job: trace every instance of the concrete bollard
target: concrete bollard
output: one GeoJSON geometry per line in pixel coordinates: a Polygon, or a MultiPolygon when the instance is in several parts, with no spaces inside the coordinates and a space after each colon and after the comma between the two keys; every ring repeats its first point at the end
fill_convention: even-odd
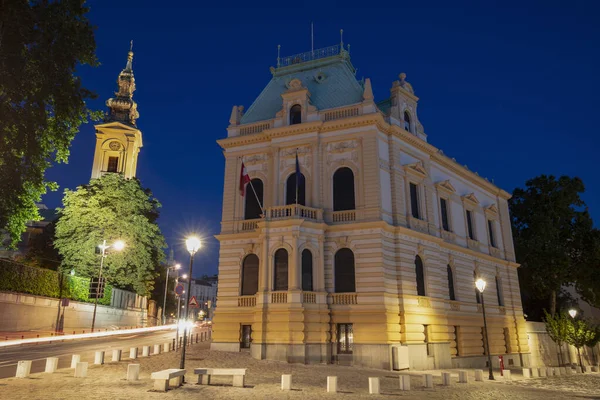
{"type": "Polygon", "coordinates": [[[575,373],[580,373],[578,374],[582,373],[582,370],[580,366],[576,366],[575,371],[575,373]]]}
{"type": "Polygon", "coordinates": [[[475,370],[475,381],[483,381],[483,370],[475,370]]]}
{"type": "Polygon", "coordinates": [[[560,368],[556,367],[554,367],[553,370],[553,375],[555,376],[559,376],[561,375],[560,368]]]}
{"type": "Polygon", "coordinates": [[[130,354],[129,358],[132,359],[137,359],[138,355],[138,348],[136,347],[132,348],[130,348],[130,354]]]}
{"type": "Polygon", "coordinates": [[[292,384],[292,375],[282,375],[281,382],[281,389],[284,390],[291,390],[292,384]]]}
{"type": "Polygon", "coordinates": [[[503,371],[502,369],[504,380],[509,381],[511,381],[512,380],[511,375],[511,370],[508,370],[504,369],[503,371]]]}
{"type": "Polygon", "coordinates": [[[441,377],[442,375],[442,385],[446,386],[450,386],[451,384],[451,374],[448,372],[442,372],[441,377]]]}
{"type": "Polygon", "coordinates": [[[112,354],[112,362],[120,362],[121,360],[122,354],[122,350],[120,349],[113,349],[112,354]]]}
{"type": "Polygon", "coordinates": [[[538,378],[540,376],[539,373],[539,368],[535,367],[531,369],[531,376],[534,378],[538,378]]]}
{"type": "Polygon", "coordinates": [[[399,385],[400,390],[405,391],[409,391],[411,390],[411,386],[410,375],[400,375],[399,378],[399,385]]]}
{"type": "Polygon", "coordinates": [[[582,368],[581,366],[582,373],[590,372],[588,370],[588,367],[587,366],[583,366],[582,368]]]}
{"type": "Polygon", "coordinates": [[[28,360],[24,361],[18,361],[16,373],[16,378],[25,378],[29,377],[31,368],[32,361],[28,360]]]}
{"type": "Polygon", "coordinates": [[[154,347],[153,351],[153,355],[161,354],[160,353],[161,346],[159,344],[155,344],[154,347]]]}
{"type": "Polygon", "coordinates": [[[542,377],[546,377],[547,375],[547,368],[545,367],[540,367],[539,370],[539,376],[542,377]]]}
{"type": "Polygon", "coordinates": [[[143,346],[142,351],[143,349],[142,356],[143,357],[148,357],[150,354],[150,346],[143,346]]]}
{"type": "Polygon", "coordinates": [[[56,372],[58,365],[58,361],[59,361],[58,357],[48,357],[46,360],[45,373],[52,373],[56,372]]]}
{"type": "Polygon", "coordinates": [[[163,344],[163,353],[168,353],[170,350],[170,344],[171,343],[167,342],[163,344]]]}
{"type": "Polygon", "coordinates": [[[522,370],[523,378],[527,379],[531,378],[531,369],[527,368],[523,368],[522,370]]]}
{"type": "Polygon", "coordinates": [[[433,388],[433,378],[432,374],[424,374],[423,377],[423,384],[425,388],[433,388]]]}
{"type": "Polygon", "coordinates": [[[565,375],[571,375],[573,372],[572,368],[569,366],[567,367],[565,367],[565,375]]]}
{"type": "Polygon", "coordinates": [[[380,382],[378,377],[370,377],[368,378],[369,382],[369,393],[372,394],[380,394],[380,382]]]}
{"type": "Polygon", "coordinates": [[[560,367],[559,370],[561,375],[565,375],[567,374],[566,372],[566,368],[564,367],[560,367]]]}
{"type": "Polygon", "coordinates": [[[87,375],[88,366],[88,362],[79,362],[76,364],[74,376],[76,378],[85,378],[87,375]]]}
{"type": "Polygon", "coordinates": [[[81,356],[79,355],[72,355],[71,367],[69,367],[73,369],[76,368],[77,363],[81,361],[81,356]]]}
{"type": "Polygon", "coordinates": [[[460,370],[462,371],[459,371],[459,383],[468,383],[468,372],[464,370],[460,370]]]}
{"type": "Polygon", "coordinates": [[[327,392],[330,393],[337,393],[338,388],[337,383],[337,377],[335,376],[328,376],[327,379],[327,392]]]}
{"type": "Polygon", "coordinates": [[[599,371],[599,367],[597,366],[591,366],[591,372],[597,372],[599,371]]]}
{"type": "Polygon", "coordinates": [[[97,365],[104,365],[105,351],[96,351],[95,353],[94,364],[97,365]]]}
{"type": "Polygon", "coordinates": [[[137,381],[139,378],[140,364],[128,364],[127,373],[127,380],[130,381],[137,381]]]}

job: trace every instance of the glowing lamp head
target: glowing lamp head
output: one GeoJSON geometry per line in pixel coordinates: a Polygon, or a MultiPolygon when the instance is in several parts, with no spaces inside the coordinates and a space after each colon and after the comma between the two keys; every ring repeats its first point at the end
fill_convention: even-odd
{"type": "Polygon", "coordinates": [[[124,249],[125,245],[125,243],[121,240],[117,240],[112,246],[115,250],[120,251],[124,249]]]}
{"type": "Polygon", "coordinates": [[[577,314],[577,310],[573,309],[570,309],[568,312],[571,317],[574,318],[575,318],[577,314]]]}
{"type": "Polygon", "coordinates": [[[183,279],[187,279],[188,275],[186,274],[184,274],[180,277],[183,279]]]}
{"type": "Polygon", "coordinates": [[[486,281],[481,278],[478,278],[475,283],[476,288],[478,289],[480,293],[483,293],[485,289],[486,285],[486,281]]]}
{"type": "Polygon", "coordinates": [[[194,236],[187,239],[186,240],[186,246],[191,255],[193,255],[200,249],[201,245],[201,240],[194,236]]]}
{"type": "Polygon", "coordinates": [[[181,265],[179,264],[175,264],[174,267],[175,270],[179,270],[181,267],[181,265]]]}

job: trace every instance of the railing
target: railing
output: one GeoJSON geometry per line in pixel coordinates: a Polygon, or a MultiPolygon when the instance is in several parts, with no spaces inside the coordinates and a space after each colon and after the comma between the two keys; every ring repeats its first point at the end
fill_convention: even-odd
{"type": "Polygon", "coordinates": [[[428,226],[427,221],[426,221],[410,216],[409,218],[410,228],[424,233],[428,233],[428,226]]]}
{"type": "Polygon", "coordinates": [[[325,122],[339,119],[351,117],[359,115],[359,106],[353,106],[355,107],[334,110],[326,111],[324,113],[323,118],[325,122]]]}
{"type": "Polygon", "coordinates": [[[277,67],[283,67],[296,64],[328,57],[334,56],[340,54],[340,45],[331,46],[319,49],[290,56],[284,57],[278,60],[277,67]]]}
{"type": "Polygon", "coordinates": [[[264,130],[269,129],[273,126],[271,122],[261,122],[259,123],[258,123],[246,126],[240,126],[239,131],[239,135],[241,136],[258,133],[262,132],[264,130]]]}
{"type": "Polygon", "coordinates": [[[333,293],[335,294],[331,294],[332,302],[332,304],[337,305],[353,305],[357,304],[357,293],[333,293]]]}
{"type": "Polygon", "coordinates": [[[238,307],[254,307],[256,304],[256,297],[254,296],[241,296],[239,297],[238,298],[238,307]]]}
{"type": "Polygon", "coordinates": [[[303,303],[308,303],[315,304],[316,302],[316,293],[312,292],[303,292],[303,303]]]}
{"type": "Polygon", "coordinates": [[[489,247],[490,253],[491,256],[498,258],[503,258],[502,255],[502,251],[495,247],[491,246],[489,247]]]}
{"type": "Polygon", "coordinates": [[[332,219],[334,223],[338,223],[351,222],[356,221],[356,210],[347,210],[345,211],[336,211],[332,213],[332,219]]]}
{"type": "Polygon", "coordinates": [[[322,221],[322,210],[304,206],[297,204],[291,204],[291,205],[271,207],[267,209],[267,219],[271,220],[282,219],[286,219],[296,217],[311,220],[318,221],[322,221]]]}
{"type": "Polygon", "coordinates": [[[480,246],[478,241],[476,240],[471,239],[467,237],[467,247],[478,251],[480,250],[480,246]]]}
{"type": "Polygon", "coordinates": [[[456,234],[452,232],[446,231],[442,229],[441,231],[441,235],[444,240],[454,243],[456,239],[456,234]]]}
{"type": "Polygon", "coordinates": [[[242,221],[241,228],[242,231],[253,231],[258,228],[258,222],[262,219],[253,219],[251,220],[246,220],[242,221]]]}
{"type": "Polygon", "coordinates": [[[272,292],[271,295],[271,303],[287,303],[287,292],[272,292]]]}

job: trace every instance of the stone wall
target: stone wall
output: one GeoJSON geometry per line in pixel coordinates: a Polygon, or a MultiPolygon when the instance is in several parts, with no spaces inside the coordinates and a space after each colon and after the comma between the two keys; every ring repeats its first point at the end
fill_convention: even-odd
{"type": "MultiPolygon", "coordinates": [[[[531,367],[548,366],[559,366],[559,349],[555,342],[550,337],[546,331],[544,322],[531,322],[527,321],[526,326],[529,344],[529,348],[531,352],[531,367]]],[[[582,359],[584,365],[597,365],[600,352],[600,345],[597,345],[594,350],[596,358],[594,361],[594,355],[591,348],[585,347],[580,350],[582,359]]],[[[562,351],[563,364],[578,364],[577,351],[575,347],[564,344],[562,351]]]]}
{"type": "MultiPolygon", "coordinates": [[[[35,330],[46,331],[52,331],[56,328],[59,299],[24,294],[5,292],[0,292],[0,308],[1,312],[0,325],[0,331],[10,332],[35,330]]],[[[147,311],[143,308],[136,308],[122,309],[97,305],[96,328],[101,329],[116,327],[145,326],[147,318],[147,311]]],[[[64,311],[64,331],[69,334],[69,330],[91,328],[94,304],[71,301],[64,311]]],[[[61,315],[64,310],[61,306],[61,315]]]]}

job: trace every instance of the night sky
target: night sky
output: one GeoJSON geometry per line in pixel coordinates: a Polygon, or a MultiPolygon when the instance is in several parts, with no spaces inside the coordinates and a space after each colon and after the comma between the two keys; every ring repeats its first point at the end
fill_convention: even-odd
{"type": "MultiPolygon", "coordinates": [[[[597,225],[600,218],[600,190],[599,169],[600,132],[596,121],[600,107],[600,23],[600,3],[591,1],[554,1],[390,2],[362,3],[360,7],[348,7],[349,3],[289,2],[298,8],[278,8],[257,2],[226,2],[228,9],[203,7],[204,2],[171,2],[91,0],[89,18],[96,27],[97,54],[101,67],[79,69],[85,85],[100,96],[90,104],[91,108],[105,110],[104,102],[116,89],[116,78],[125,65],[130,39],[134,39],[134,67],[137,89],[134,95],[140,114],[137,127],[142,130],[144,146],[139,157],[137,175],[144,186],[150,188],[163,206],[159,224],[178,261],[185,263],[188,259],[182,240],[193,231],[204,237],[205,247],[197,254],[194,275],[217,273],[218,241],[212,237],[220,231],[224,160],[216,140],[225,137],[232,105],[243,105],[248,108],[270,79],[269,67],[275,65],[279,43],[283,57],[310,50],[310,22],[314,22],[315,49],[339,43],[339,29],[344,28],[344,43],[351,43],[351,56],[359,78],[371,78],[376,101],[387,99],[392,82],[404,71],[419,97],[419,116],[430,143],[509,192],[539,174],[580,176],[586,185],[585,200],[597,225]]],[[[86,124],[73,142],[69,164],[51,167],[46,176],[60,184],[59,191],[45,195],[42,202],[51,207],[61,206],[62,190],[89,182],[95,142],[93,125],[86,124]]]]}

